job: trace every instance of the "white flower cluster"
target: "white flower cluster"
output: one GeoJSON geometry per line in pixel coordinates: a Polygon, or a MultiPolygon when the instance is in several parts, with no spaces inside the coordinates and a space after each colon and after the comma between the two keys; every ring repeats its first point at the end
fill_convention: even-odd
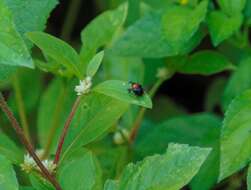
{"type": "MultiPolygon", "coordinates": [[[[24,157],[24,162],[20,165],[23,171],[24,171],[28,173],[29,173],[33,170],[39,170],[40,172],[40,168],[37,165],[33,158],[28,154],[27,153],[24,157]]],[[[48,171],[52,173],[55,172],[56,166],[53,162],[54,161],[50,160],[45,159],[47,160],[42,160],[43,165],[47,168],[48,171]]],[[[43,155],[43,151],[39,150],[40,151],[36,151],[37,156],[41,159],[42,155],[43,155]]]]}
{"type": "Polygon", "coordinates": [[[80,80],[79,86],[78,84],[75,88],[75,92],[76,91],[78,96],[89,93],[90,89],[92,85],[92,81],[91,77],[87,77],[83,80],[80,80]]]}

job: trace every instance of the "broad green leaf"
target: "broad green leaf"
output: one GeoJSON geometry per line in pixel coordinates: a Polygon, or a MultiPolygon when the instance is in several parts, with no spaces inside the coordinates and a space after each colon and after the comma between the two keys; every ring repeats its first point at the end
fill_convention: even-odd
{"type": "Polygon", "coordinates": [[[251,123],[251,90],[247,90],[241,94],[241,95],[234,99],[227,109],[223,123],[223,126],[221,134],[221,149],[220,168],[220,172],[219,181],[227,177],[245,167],[250,160],[251,156],[251,141],[250,137],[251,123]]]}
{"type": "Polygon", "coordinates": [[[4,64],[0,64],[0,84],[4,81],[11,78],[14,74],[16,70],[16,67],[5,65],[4,64]]]}
{"type": "Polygon", "coordinates": [[[103,59],[104,55],[104,51],[102,51],[100,52],[93,57],[87,67],[86,75],[90,77],[93,77],[95,75],[99,68],[103,59]]]}
{"type": "Polygon", "coordinates": [[[16,29],[14,24],[12,15],[10,11],[7,7],[4,2],[4,0],[0,0],[0,19],[1,17],[0,24],[0,50],[1,48],[0,55],[0,65],[4,65],[6,66],[8,71],[10,70],[8,66],[22,66],[26,67],[33,68],[33,64],[32,59],[24,42],[19,34],[16,29]]]}
{"type": "MultiPolygon", "coordinates": [[[[202,164],[205,160],[210,152],[210,148],[191,147],[187,145],[177,144],[170,144],[165,154],[161,155],[156,155],[147,157],[142,161],[136,164],[129,164],[125,169],[122,174],[118,183],[116,190],[147,190],[151,189],[168,190],[179,190],[189,182],[198,171],[202,164]]],[[[114,189],[114,186],[111,188],[114,189]]]]}
{"type": "Polygon", "coordinates": [[[136,81],[143,83],[144,76],[145,70],[144,64],[141,58],[137,57],[122,57],[111,54],[107,51],[106,55],[104,59],[103,69],[106,81],[107,80],[115,79],[117,80],[136,81]],[[136,75],[134,74],[137,73],[136,75]]]}
{"type": "Polygon", "coordinates": [[[199,28],[200,23],[203,21],[206,15],[207,11],[208,1],[204,0],[194,9],[184,6],[172,6],[165,11],[162,18],[163,31],[164,31],[165,38],[167,42],[174,50],[175,51],[179,51],[183,46],[195,33],[199,28]]]}
{"type": "Polygon", "coordinates": [[[36,31],[40,31],[44,30],[46,22],[49,16],[52,9],[58,4],[58,0],[8,0],[4,0],[11,11],[13,15],[15,24],[19,33],[22,35],[26,33],[27,32],[36,31]]]}
{"type": "Polygon", "coordinates": [[[15,172],[11,165],[11,164],[4,156],[0,155],[0,188],[2,190],[18,190],[18,183],[17,181],[15,172]]]}
{"type": "Polygon", "coordinates": [[[247,176],[247,186],[248,190],[251,190],[251,165],[249,164],[247,176]]]}
{"type": "Polygon", "coordinates": [[[82,77],[79,67],[80,62],[80,58],[76,51],[69,45],[65,42],[51,35],[41,32],[28,32],[26,36],[36,45],[43,51],[44,55],[49,57],[56,61],[56,62],[61,64],[66,68],[72,72],[74,74],[81,79],[82,77]]]}
{"type": "Polygon", "coordinates": [[[93,92],[93,93],[83,97],[73,120],[64,144],[63,149],[65,152],[65,156],[71,150],[83,146],[100,138],[107,133],[110,128],[117,122],[121,115],[125,113],[128,108],[128,104],[117,100],[113,98],[97,93],[93,92]]]}
{"type": "Polygon", "coordinates": [[[251,58],[247,58],[242,60],[235,71],[230,78],[225,88],[222,99],[222,105],[224,110],[226,110],[228,105],[229,105],[234,98],[239,95],[244,91],[250,88],[251,88],[251,74],[250,76],[251,68],[251,58]]]}
{"type": "Polygon", "coordinates": [[[189,57],[187,61],[183,62],[186,63],[177,70],[182,73],[191,74],[210,75],[216,73],[226,70],[231,69],[235,68],[234,67],[226,57],[221,54],[217,52],[208,50],[203,50],[205,51],[201,51],[197,52],[189,57]]]}
{"type": "Polygon", "coordinates": [[[239,1],[233,0],[219,0],[217,1],[220,6],[220,7],[224,12],[230,16],[233,16],[237,14],[240,14],[243,10],[246,4],[246,0],[237,0],[239,1]]]}
{"type": "Polygon", "coordinates": [[[31,173],[29,176],[30,181],[32,186],[37,190],[55,190],[55,189],[48,181],[38,174],[36,173],[31,173]]]}
{"type": "Polygon", "coordinates": [[[107,44],[112,41],[113,38],[116,33],[121,27],[123,24],[126,18],[127,12],[127,7],[123,5],[118,8],[114,10],[107,11],[96,17],[91,23],[87,25],[81,33],[81,37],[83,46],[80,53],[82,64],[87,64],[96,53],[97,49],[107,44]]]}
{"type": "Polygon", "coordinates": [[[97,85],[94,89],[94,91],[101,93],[106,95],[120,100],[129,103],[138,105],[149,108],[152,108],[152,103],[151,99],[146,92],[140,97],[136,96],[132,93],[131,93],[127,90],[130,88],[130,84],[127,82],[120,81],[116,80],[109,80],[97,85]]]}
{"type": "Polygon", "coordinates": [[[163,11],[156,11],[145,15],[144,17],[140,19],[128,28],[124,33],[114,44],[110,50],[115,54],[121,56],[137,56],[147,58],[157,58],[182,54],[186,53],[190,51],[196,46],[197,46],[200,41],[204,36],[204,32],[200,31],[193,36],[192,36],[190,40],[183,44],[181,48],[178,50],[172,47],[170,43],[166,38],[163,28],[162,19],[165,12],[163,11]]]}
{"type": "Polygon", "coordinates": [[[21,149],[17,147],[17,146],[9,137],[5,135],[1,132],[0,133],[0,155],[2,155],[6,157],[9,161],[15,164],[20,164],[23,160],[23,153],[21,149]]]}
{"type": "Polygon", "coordinates": [[[243,17],[241,14],[239,14],[231,16],[227,16],[224,12],[220,11],[211,11],[209,15],[207,21],[209,29],[210,35],[214,45],[216,46],[224,40],[228,39],[230,37],[236,32],[239,30],[242,23],[243,17]]]}
{"type": "Polygon", "coordinates": [[[67,158],[65,160],[60,166],[57,173],[57,178],[59,182],[64,190],[101,190],[102,188],[102,175],[100,166],[98,164],[97,160],[91,152],[83,149],[79,149],[76,151],[71,153],[71,155],[67,158]]]}
{"type": "Polygon", "coordinates": [[[217,182],[217,178],[219,171],[219,148],[220,128],[221,122],[219,118],[211,114],[199,114],[188,116],[184,116],[174,117],[159,124],[149,123],[144,123],[139,132],[135,145],[135,151],[138,159],[142,158],[148,155],[151,155],[155,153],[163,153],[170,142],[183,143],[189,144],[194,146],[207,147],[211,147],[212,149],[211,153],[203,164],[199,172],[193,179],[190,185],[193,190],[205,190],[209,189],[217,182]]]}
{"type": "Polygon", "coordinates": [[[52,153],[55,153],[57,146],[58,141],[65,122],[68,116],[74,101],[76,97],[72,83],[64,83],[64,80],[59,79],[52,80],[47,89],[43,93],[39,104],[37,124],[38,128],[38,139],[40,144],[44,149],[48,150],[52,153]]]}

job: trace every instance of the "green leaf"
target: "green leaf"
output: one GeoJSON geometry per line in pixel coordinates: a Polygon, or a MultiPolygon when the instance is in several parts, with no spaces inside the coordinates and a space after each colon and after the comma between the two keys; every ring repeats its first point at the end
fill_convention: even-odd
{"type": "MultiPolygon", "coordinates": [[[[191,147],[187,145],[175,144],[169,144],[169,147],[164,155],[156,155],[145,158],[144,160],[136,164],[129,164],[123,172],[118,183],[117,190],[136,190],[161,189],[179,190],[189,182],[198,171],[200,167],[207,157],[211,150],[208,148],[191,147]]],[[[113,185],[111,189],[115,189],[113,185]]]]}
{"type": "Polygon", "coordinates": [[[228,108],[224,118],[222,131],[221,138],[221,153],[220,168],[220,172],[219,181],[227,177],[243,168],[250,161],[251,155],[251,141],[250,137],[251,123],[251,90],[247,90],[239,96],[233,100],[228,108]]]}
{"type": "Polygon", "coordinates": [[[93,90],[95,91],[106,95],[120,100],[129,103],[138,105],[149,108],[152,108],[152,103],[151,98],[147,95],[149,94],[144,93],[144,95],[140,97],[138,97],[133,94],[128,92],[129,87],[130,89],[130,84],[127,82],[120,81],[116,80],[109,80],[97,85],[93,90]]]}
{"type": "Polygon", "coordinates": [[[251,165],[249,164],[247,176],[247,186],[248,190],[251,190],[251,165]]]}
{"type": "Polygon", "coordinates": [[[207,147],[211,147],[212,149],[211,153],[203,164],[198,173],[193,179],[190,185],[193,190],[205,190],[209,189],[216,183],[219,170],[219,144],[220,132],[221,120],[217,117],[211,114],[202,113],[204,114],[197,114],[189,116],[183,116],[175,117],[165,121],[158,125],[151,123],[144,123],[139,132],[136,142],[134,146],[137,158],[140,159],[148,155],[151,155],[155,153],[163,153],[170,142],[182,143],[189,144],[194,146],[207,147]]]}
{"type": "Polygon", "coordinates": [[[222,105],[224,109],[225,110],[226,110],[228,106],[235,97],[239,95],[244,91],[250,88],[251,88],[251,74],[250,76],[251,68],[251,58],[249,57],[247,58],[242,60],[235,71],[230,78],[225,88],[222,99],[222,105]]]}
{"type": "Polygon", "coordinates": [[[39,174],[35,173],[31,173],[29,176],[30,181],[32,186],[37,190],[55,190],[55,189],[46,179],[42,178],[39,174]]]}
{"type": "Polygon", "coordinates": [[[74,101],[76,97],[74,90],[73,92],[74,86],[70,83],[64,83],[64,81],[58,78],[52,80],[47,89],[43,93],[39,104],[37,124],[38,128],[38,139],[40,144],[44,149],[49,150],[50,153],[55,153],[57,146],[58,141],[65,122],[68,116],[74,101]]]}
{"type": "Polygon", "coordinates": [[[14,74],[16,70],[16,67],[5,65],[0,64],[0,84],[6,80],[11,78],[14,74]]]}
{"type": "MultiPolygon", "coordinates": [[[[8,66],[22,66],[26,67],[33,68],[33,64],[32,59],[24,42],[19,34],[16,29],[14,24],[12,15],[10,11],[4,3],[3,0],[1,0],[0,3],[0,19],[1,17],[0,24],[0,50],[1,48],[0,55],[0,65],[2,64],[8,66]]],[[[10,70],[9,67],[6,69],[10,70]]]]}
{"type": "Polygon", "coordinates": [[[224,12],[220,11],[211,11],[209,15],[207,21],[207,22],[209,29],[210,35],[212,39],[214,45],[216,46],[233,35],[233,34],[239,30],[242,23],[243,17],[241,14],[239,14],[232,16],[227,16],[224,12]]]}
{"type": "Polygon", "coordinates": [[[83,149],[81,148],[76,151],[72,152],[70,156],[64,160],[64,163],[60,164],[60,166],[58,169],[57,178],[59,182],[64,190],[73,190],[71,189],[80,190],[101,190],[102,188],[102,175],[100,166],[98,164],[97,160],[91,152],[83,149]]]}
{"type": "Polygon", "coordinates": [[[185,61],[183,66],[179,67],[178,71],[182,73],[191,74],[209,75],[213,74],[226,70],[235,68],[226,57],[219,53],[215,51],[205,50],[201,51],[199,51],[189,57],[187,61],[185,61]]]}
{"type": "Polygon", "coordinates": [[[93,93],[83,97],[79,106],[78,110],[75,115],[70,128],[63,147],[64,155],[68,155],[69,151],[79,147],[83,146],[100,138],[107,133],[110,128],[117,122],[121,115],[125,113],[128,108],[128,104],[117,100],[113,98],[97,93],[93,92],[93,93]]]}
{"type": "Polygon", "coordinates": [[[28,32],[26,36],[36,45],[43,51],[44,55],[49,57],[56,61],[56,62],[61,64],[66,68],[72,72],[74,74],[81,79],[82,78],[83,78],[79,68],[80,60],[79,56],[75,50],[69,45],[65,42],[51,35],[41,32],[28,32]]]}
{"type": "Polygon", "coordinates": [[[162,18],[162,23],[166,41],[174,50],[175,51],[179,51],[183,46],[195,33],[199,28],[200,23],[203,21],[206,15],[207,11],[208,1],[204,0],[194,9],[184,6],[172,6],[165,11],[164,14],[162,18]]]}
{"type": "Polygon", "coordinates": [[[40,31],[44,30],[46,22],[53,8],[58,4],[58,0],[42,0],[44,1],[38,0],[4,0],[11,11],[13,15],[15,24],[19,33],[22,35],[26,33],[27,32],[36,31],[40,31]]]}
{"type": "Polygon", "coordinates": [[[237,0],[239,1],[233,0],[219,0],[217,1],[221,9],[227,14],[231,16],[233,16],[237,14],[240,14],[243,10],[246,4],[246,0],[237,0]]]}
{"type": "Polygon", "coordinates": [[[0,180],[0,189],[3,190],[18,190],[18,183],[17,181],[15,172],[11,165],[11,164],[4,156],[0,155],[0,180]]]}
{"type": "Polygon", "coordinates": [[[81,33],[81,37],[83,46],[81,50],[80,57],[81,55],[82,64],[87,64],[96,53],[97,49],[107,44],[112,41],[113,38],[117,31],[120,29],[124,22],[126,18],[127,11],[127,7],[123,5],[118,8],[114,10],[110,10],[103,13],[95,18],[91,23],[87,25],[81,33]]]}
{"type": "Polygon", "coordinates": [[[162,20],[163,16],[165,12],[163,11],[157,11],[155,12],[151,12],[140,19],[128,28],[124,33],[114,44],[110,50],[115,54],[121,56],[135,56],[147,58],[157,58],[176,55],[180,54],[184,54],[192,50],[196,46],[197,46],[200,41],[204,36],[205,31],[200,31],[196,33],[185,43],[181,46],[179,50],[173,48],[167,38],[164,32],[162,20]]]}
{"type": "Polygon", "coordinates": [[[106,77],[105,79],[108,80],[112,79],[130,81],[137,81],[141,83],[143,83],[145,68],[144,64],[141,58],[137,57],[124,57],[116,56],[113,54],[109,53],[109,51],[106,51],[106,53],[104,61],[103,68],[102,68],[104,72],[106,77]],[[134,74],[137,73],[137,75],[134,74]]]}
{"type": "Polygon", "coordinates": [[[17,146],[9,137],[5,135],[1,132],[0,133],[0,154],[4,156],[12,163],[16,164],[20,164],[23,160],[23,153],[21,149],[17,147],[17,146]]]}
{"type": "Polygon", "coordinates": [[[104,55],[104,51],[102,51],[100,52],[93,57],[87,67],[87,70],[86,75],[90,77],[93,77],[95,75],[99,68],[103,59],[104,55]]]}

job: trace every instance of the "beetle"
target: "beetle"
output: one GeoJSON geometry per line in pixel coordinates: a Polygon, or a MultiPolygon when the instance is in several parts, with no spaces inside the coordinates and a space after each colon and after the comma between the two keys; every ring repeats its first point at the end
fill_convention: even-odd
{"type": "Polygon", "coordinates": [[[133,91],[134,95],[135,95],[139,97],[143,96],[144,92],[144,90],[141,84],[135,82],[129,81],[130,87],[128,90],[129,93],[132,93],[133,91]]]}

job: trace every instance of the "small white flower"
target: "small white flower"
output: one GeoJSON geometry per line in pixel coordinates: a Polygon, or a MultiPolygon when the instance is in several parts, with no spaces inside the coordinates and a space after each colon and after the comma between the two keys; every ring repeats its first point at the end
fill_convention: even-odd
{"type": "Polygon", "coordinates": [[[49,172],[54,173],[56,168],[56,164],[53,164],[55,163],[51,160],[43,160],[42,162],[44,166],[48,169],[49,172]]]}
{"type": "Polygon", "coordinates": [[[129,140],[129,135],[130,135],[127,129],[122,129],[120,130],[115,132],[113,138],[114,143],[118,145],[122,144],[126,141],[124,140],[129,140]]]}
{"type": "MultiPolygon", "coordinates": [[[[21,164],[20,165],[22,170],[28,173],[29,173],[33,170],[39,170],[40,172],[40,168],[37,165],[33,158],[28,154],[27,153],[24,157],[24,162],[21,164]]],[[[52,160],[43,160],[42,162],[45,167],[52,173],[55,172],[56,166],[53,162],[52,160]]],[[[36,153],[37,156],[41,159],[44,153],[44,151],[42,150],[37,150],[36,153]]]]}
{"type": "Polygon", "coordinates": [[[84,80],[80,80],[80,81],[79,85],[75,86],[75,91],[76,91],[78,96],[89,93],[90,89],[92,85],[92,81],[91,77],[86,77],[84,80]]]}

